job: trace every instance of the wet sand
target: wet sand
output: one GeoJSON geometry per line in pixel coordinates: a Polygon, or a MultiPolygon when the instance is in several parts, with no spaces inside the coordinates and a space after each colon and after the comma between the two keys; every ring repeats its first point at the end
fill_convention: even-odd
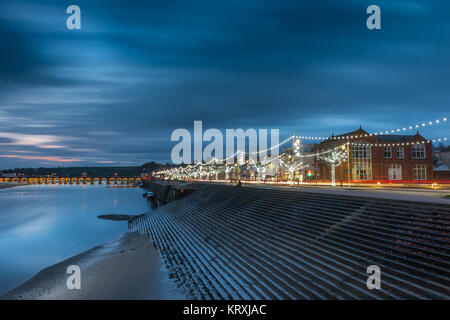
{"type": "Polygon", "coordinates": [[[137,232],[127,233],[121,238],[110,243],[97,247],[68,259],[62,262],[42,270],[32,278],[3,296],[0,299],[56,299],[126,299],[130,300],[139,299],[184,299],[176,287],[156,250],[145,236],[141,236],[137,232]],[[66,282],[70,275],[66,273],[68,265],[79,265],[81,272],[81,289],[68,290],[66,282]]]}

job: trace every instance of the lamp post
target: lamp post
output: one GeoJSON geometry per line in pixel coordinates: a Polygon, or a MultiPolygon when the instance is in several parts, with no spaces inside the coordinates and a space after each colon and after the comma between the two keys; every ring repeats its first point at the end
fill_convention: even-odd
{"type": "Polygon", "coordinates": [[[351,185],[350,179],[351,175],[350,162],[350,144],[351,143],[347,142],[347,155],[348,171],[348,185],[349,189],[351,185]]]}

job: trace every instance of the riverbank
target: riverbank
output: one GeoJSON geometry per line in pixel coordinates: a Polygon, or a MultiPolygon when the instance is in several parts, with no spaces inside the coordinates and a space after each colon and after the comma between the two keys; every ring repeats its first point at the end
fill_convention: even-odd
{"type": "Polygon", "coordinates": [[[108,243],[123,236],[127,229],[126,221],[121,222],[99,219],[98,215],[121,213],[132,215],[138,215],[149,210],[149,202],[142,197],[142,190],[135,188],[112,189],[102,185],[43,185],[35,184],[0,190],[0,257],[0,297],[37,274],[40,270],[95,247],[108,243]]]}
{"type": "Polygon", "coordinates": [[[0,183],[0,189],[3,189],[15,187],[21,185],[16,183],[0,182],[0,183]]]}
{"type": "Polygon", "coordinates": [[[158,253],[153,247],[147,237],[139,235],[137,232],[127,233],[119,239],[107,244],[99,246],[42,270],[32,278],[0,298],[5,299],[57,299],[85,299],[89,300],[96,299],[184,299],[177,291],[174,283],[169,277],[169,273],[165,267],[158,253]],[[66,285],[67,278],[71,276],[65,272],[69,265],[79,265],[81,272],[81,289],[69,290],[66,285]]]}

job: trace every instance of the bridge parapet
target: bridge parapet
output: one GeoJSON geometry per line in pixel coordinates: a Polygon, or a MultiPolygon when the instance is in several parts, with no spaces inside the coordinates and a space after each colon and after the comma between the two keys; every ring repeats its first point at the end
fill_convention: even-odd
{"type": "Polygon", "coordinates": [[[14,177],[0,177],[0,182],[10,183],[29,184],[52,184],[56,185],[71,184],[85,184],[96,185],[104,184],[111,185],[109,184],[120,185],[131,185],[139,182],[142,179],[139,177],[31,177],[27,178],[23,177],[22,178],[14,177]]]}

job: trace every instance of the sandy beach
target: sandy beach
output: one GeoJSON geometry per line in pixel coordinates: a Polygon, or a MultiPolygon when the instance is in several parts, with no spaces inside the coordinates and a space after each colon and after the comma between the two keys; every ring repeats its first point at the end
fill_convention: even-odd
{"type": "Polygon", "coordinates": [[[169,274],[158,253],[146,237],[135,233],[127,233],[119,239],[104,245],[99,246],[42,270],[32,278],[0,298],[5,299],[125,299],[131,300],[138,299],[180,299],[184,298],[177,290],[174,282],[170,279],[169,274]],[[66,283],[67,279],[70,275],[65,272],[69,265],[79,265],[81,272],[81,289],[68,289],[66,283]]]}

